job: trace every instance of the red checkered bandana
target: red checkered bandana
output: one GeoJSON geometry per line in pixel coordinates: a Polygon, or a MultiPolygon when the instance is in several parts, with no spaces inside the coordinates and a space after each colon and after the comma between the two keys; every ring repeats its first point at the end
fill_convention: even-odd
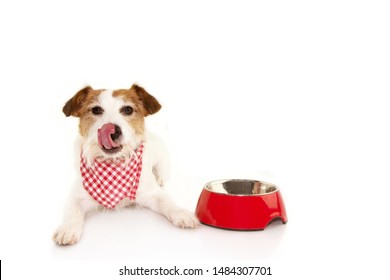
{"type": "Polygon", "coordinates": [[[120,161],[95,159],[92,166],[87,166],[87,162],[81,153],[81,160],[80,169],[84,188],[97,202],[107,208],[113,209],[122,200],[127,197],[131,200],[135,200],[137,190],[142,169],[143,143],[135,150],[133,155],[129,161],[122,160],[120,161]]]}

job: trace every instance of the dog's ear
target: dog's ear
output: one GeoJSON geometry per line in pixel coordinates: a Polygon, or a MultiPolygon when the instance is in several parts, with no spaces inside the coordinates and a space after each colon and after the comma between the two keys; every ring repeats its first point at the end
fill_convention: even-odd
{"type": "Polygon", "coordinates": [[[72,116],[79,117],[79,111],[83,102],[92,88],[88,86],[78,91],[65,105],[62,110],[66,117],[72,116]]]}
{"type": "Polygon", "coordinates": [[[145,89],[141,87],[136,84],[133,84],[130,90],[134,90],[137,94],[139,98],[142,103],[145,110],[144,115],[145,116],[151,115],[157,112],[161,109],[161,105],[160,104],[156,99],[156,98],[149,94],[145,89]]]}

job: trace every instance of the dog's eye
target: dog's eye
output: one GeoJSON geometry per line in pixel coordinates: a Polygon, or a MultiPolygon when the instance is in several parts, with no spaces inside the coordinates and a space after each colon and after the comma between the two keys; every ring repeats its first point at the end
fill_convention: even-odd
{"type": "Polygon", "coordinates": [[[132,107],[130,106],[123,106],[120,110],[120,112],[124,115],[131,115],[133,112],[134,111],[132,107]]]}
{"type": "Polygon", "coordinates": [[[102,107],[98,106],[96,106],[91,109],[91,110],[94,115],[99,115],[103,114],[104,111],[102,107]]]}

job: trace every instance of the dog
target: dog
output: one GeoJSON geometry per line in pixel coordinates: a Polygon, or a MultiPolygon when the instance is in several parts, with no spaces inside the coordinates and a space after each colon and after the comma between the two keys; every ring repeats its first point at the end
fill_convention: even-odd
{"type": "Polygon", "coordinates": [[[135,205],[148,208],[164,216],[177,227],[186,228],[195,228],[199,225],[199,221],[193,213],[177,206],[170,198],[163,188],[167,184],[168,176],[167,152],[159,138],[145,129],[144,118],[158,112],[161,107],[159,102],[141,86],[133,84],[130,89],[106,90],[102,89],[98,90],[88,86],[77,92],[63,107],[63,112],[67,117],[72,116],[79,118],[79,139],[76,151],[80,165],[76,183],[71,194],[62,223],[54,233],[53,240],[58,245],[71,245],[76,243],[81,239],[86,214],[101,209],[115,209],[135,205]]]}

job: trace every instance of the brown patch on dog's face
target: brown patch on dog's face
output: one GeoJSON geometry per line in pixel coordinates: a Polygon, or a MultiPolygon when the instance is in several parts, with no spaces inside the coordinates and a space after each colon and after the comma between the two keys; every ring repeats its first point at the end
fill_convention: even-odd
{"type": "Polygon", "coordinates": [[[92,102],[96,100],[98,95],[103,91],[101,90],[96,90],[92,89],[89,85],[76,93],[71,99],[67,101],[63,108],[63,113],[68,117],[70,116],[81,117],[82,114],[85,113],[85,109],[87,104],[92,102]]]}
{"type": "Polygon", "coordinates": [[[144,131],[144,117],[155,113],[160,110],[161,106],[157,100],[153,96],[146,92],[146,90],[139,86],[134,84],[130,89],[125,89],[115,90],[113,93],[113,97],[118,97],[123,99],[127,103],[134,104],[132,107],[132,113],[126,116],[125,109],[121,114],[128,118],[128,122],[135,130],[137,134],[142,134],[144,131]]]}
{"type": "Polygon", "coordinates": [[[145,116],[151,115],[158,112],[161,108],[161,106],[155,97],[148,93],[145,89],[141,87],[134,83],[130,89],[123,89],[114,91],[113,96],[119,96],[126,100],[136,104],[137,107],[142,115],[145,116]]]}
{"type": "Polygon", "coordinates": [[[80,114],[80,118],[79,127],[80,135],[86,137],[90,129],[95,122],[97,118],[97,116],[92,113],[90,104],[94,103],[96,101],[91,101],[83,110],[81,116],[80,114]]]}
{"type": "Polygon", "coordinates": [[[79,127],[80,131],[81,136],[86,136],[89,129],[97,117],[92,113],[91,108],[91,104],[96,103],[99,95],[103,90],[96,90],[88,86],[79,91],[69,100],[67,102],[63,108],[63,112],[67,117],[72,116],[81,118],[80,119],[79,127]]]}
{"type": "Polygon", "coordinates": [[[113,91],[113,97],[118,98],[122,98],[127,105],[125,107],[121,108],[121,112],[122,116],[126,119],[130,126],[132,126],[137,134],[144,134],[144,119],[143,108],[137,98],[136,94],[132,91],[128,89],[121,89],[113,91]],[[126,113],[126,107],[131,107],[129,113],[126,113]]]}

